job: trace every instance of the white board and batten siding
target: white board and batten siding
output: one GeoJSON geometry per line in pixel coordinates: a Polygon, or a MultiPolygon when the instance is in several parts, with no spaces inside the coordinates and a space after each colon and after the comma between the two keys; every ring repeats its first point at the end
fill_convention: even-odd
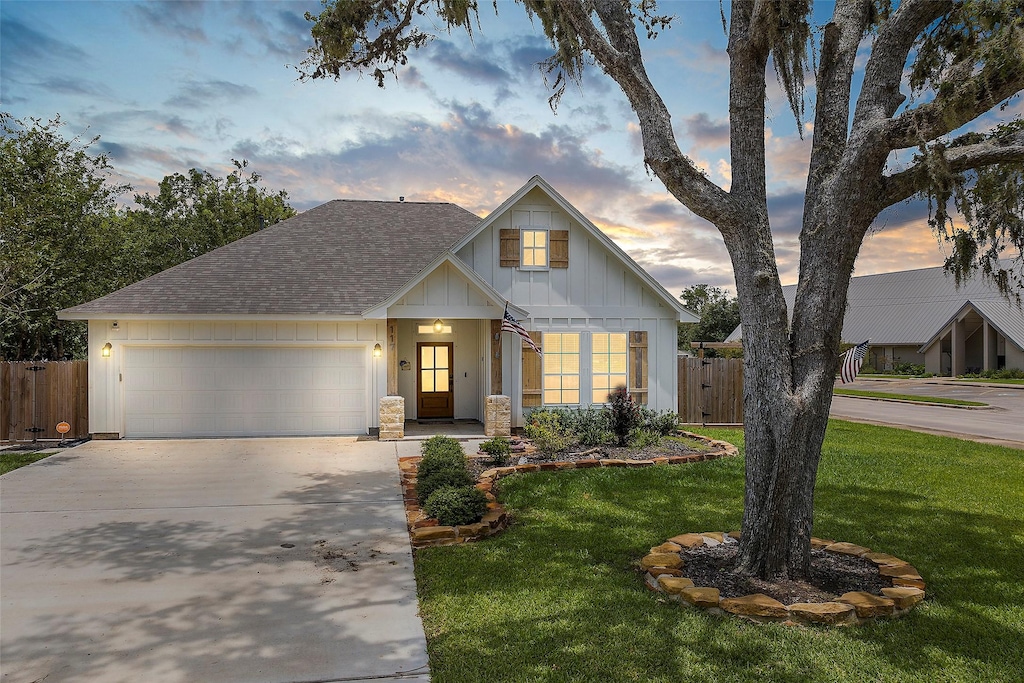
{"type": "Polygon", "coordinates": [[[377,423],[375,404],[386,384],[386,367],[372,356],[373,345],[384,340],[384,324],[376,321],[352,322],[119,321],[116,329],[109,320],[90,320],[90,431],[138,438],[161,437],[247,436],[363,434],[377,423]],[[109,358],[102,357],[101,349],[107,339],[113,347],[109,358]]]}
{"type": "MultiPolygon", "coordinates": [[[[678,311],[667,304],[662,296],[637,276],[627,263],[557,205],[542,190],[534,189],[506,211],[456,254],[503,296],[529,311],[530,318],[522,322],[528,330],[546,332],[578,332],[581,336],[581,395],[587,396],[591,370],[590,339],[593,333],[644,331],[648,332],[649,395],[648,404],[657,411],[677,410],[676,369],[678,311]],[[500,230],[528,226],[570,231],[568,267],[532,270],[500,266],[500,230]]],[[[514,350],[504,354],[502,372],[505,383],[521,384],[522,376],[520,346],[516,336],[505,334],[505,346],[514,350]]],[[[522,423],[521,391],[507,392],[513,398],[513,413],[522,423]]]]}

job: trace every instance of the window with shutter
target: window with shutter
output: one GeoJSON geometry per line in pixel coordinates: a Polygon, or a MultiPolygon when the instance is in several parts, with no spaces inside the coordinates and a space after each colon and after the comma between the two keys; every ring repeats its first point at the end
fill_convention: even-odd
{"type": "Polygon", "coordinates": [[[580,404],[580,333],[545,333],[544,338],[543,377],[543,403],[547,405],[580,404]]]}

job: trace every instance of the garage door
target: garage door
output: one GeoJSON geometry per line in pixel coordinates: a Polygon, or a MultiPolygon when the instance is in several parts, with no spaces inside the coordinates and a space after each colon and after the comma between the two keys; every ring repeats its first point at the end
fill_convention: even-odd
{"type": "Polygon", "coordinates": [[[145,347],[125,347],[124,371],[125,433],[128,437],[252,436],[366,434],[366,350],[362,348],[331,348],[145,347]]]}

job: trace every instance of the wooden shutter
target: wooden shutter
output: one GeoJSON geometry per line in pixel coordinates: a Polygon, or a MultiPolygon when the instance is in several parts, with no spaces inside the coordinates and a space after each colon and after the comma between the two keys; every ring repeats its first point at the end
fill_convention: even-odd
{"type": "Polygon", "coordinates": [[[520,230],[513,228],[511,229],[500,229],[500,267],[518,267],[520,263],[520,230]]]}
{"type": "MultiPolygon", "coordinates": [[[[542,406],[542,356],[524,344],[522,350],[522,404],[524,408],[542,406]]],[[[528,332],[529,335],[538,346],[542,348],[542,332],[528,332]]]]}
{"type": "Polygon", "coordinates": [[[549,230],[550,254],[550,259],[549,263],[551,268],[568,268],[569,248],[569,230],[549,230]]]}
{"type": "Polygon", "coordinates": [[[491,351],[490,362],[491,373],[490,376],[490,394],[494,395],[498,395],[502,394],[502,361],[501,357],[502,343],[502,334],[501,332],[502,320],[490,320],[490,329],[491,333],[490,346],[491,351]]]}
{"type": "Polygon", "coordinates": [[[644,331],[630,331],[628,335],[629,347],[629,385],[628,389],[638,404],[648,404],[648,333],[644,331]]]}

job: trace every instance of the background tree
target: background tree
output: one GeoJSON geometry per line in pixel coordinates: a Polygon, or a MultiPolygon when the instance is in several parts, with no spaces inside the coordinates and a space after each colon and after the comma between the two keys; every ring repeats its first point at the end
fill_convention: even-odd
{"type": "Polygon", "coordinates": [[[39,119],[15,120],[8,114],[0,114],[0,339],[0,358],[13,360],[70,358],[85,351],[85,323],[57,321],[56,311],[105,293],[116,276],[110,254],[118,250],[121,227],[115,201],[129,186],[109,183],[110,164],[104,155],[91,156],[87,150],[97,139],[64,138],[60,116],[46,122],[39,119]]]}
{"type": "MultiPolygon", "coordinates": [[[[1024,0],[903,0],[894,10],[889,0],[836,0],[831,19],[812,34],[809,0],[733,0],[728,16],[729,118],[732,182],[728,191],[712,183],[678,147],[669,111],[648,77],[637,32],[654,38],[673,18],[658,14],[654,0],[519,0],[530,16],[539,22],[554,51],[544,66],[554,85],[553,104],[569,81],[579,83],[585,65],[595,64],[619,85],[638,117],[646,165],[682,204],[720,229],[733,266],[743,327],[746,479],[738,571],[767,578],[806,578],[809,573],[814,487],[839,358],[840,337],[854,263],[867,231],[883,208],[914,197],[930,198],[936,229],[949,243],[948,267],[961,278],[978,268],[1010,294],[1021,274],[1003,267],[997,256],[1024,248],[1024,126],[1019,117],[1000,127],[979,119],[1024,88],[1024,0]],[[816,101],[800,243],[799,278],[793,310],[788,312],[780,283],[767,206],[765,131],[769,59],[800,125],[806,76],[814,75],[816,101]],[[905,168],[889,167],[894,152],[909,149],[919,152],[905,168]],[[815,73],[807,74],[811,44],[817,61],[815,73]],[[900,88],[908,71],[912,101],[900,88]],[[956,209],[963,221],[949,220],[956,209]]],[[[304,64],[306,78],[337,78],[347,70],[371,71],[379,83],[432,37],[418,25],[433,21],[470,31],[478,4],[461,0],[329,0],[311,28],[314,43],[304,64]]]]}
{"type": "Polygon", "coordinates": [[[239,239],[294,215],[295,211],[287,202],[287,191],[272,191],[260,185],[261,177],[254,172],[246,173],[248,162],[233,160],[234,170],[224,178],[217,177],[205,170],[191,169],[185,174],[177,173],[167,176],[160,182],[158,194],[135,194],[135,201],[139,208],[128,209],[127,218],[132,234],[133,265],[126,262],[125,267],[131,269],[134,281],[151,275],[239,239]]]}
{"type": "MultiPolygon", "coordinates": [[[[739,305],[737,298],[731,296],[723,289],[703,283],[685,288],[680,296],[685,307],[699,316],[699,321],[695,323],[680,323],[678,336],[680,349],[689,351],[691,342],[697,341],[722,342],[733,332],[740,323],[739,305]]],[[[715,349],[707,349],[705,353],[708,358],[718,355],[715,349]]]]}
{"type": "Polygon", "coordinates": [[[135,195],[138,208],[125,210],[116,201],[131,187],[110,182],[112,168],[106,155],[90,155],[89,147],[99,139],[64,138],[60,116],[44,123],[39,119],[16,120],[0,113],[0,345],[0,358],[11,360],[85,358],[87,343],[85,322],[57,320],[57,311],[96,298],[294,215],[285,191],[272,191],[260,185],[260,175],[246,172],[247,162],[233,161],[235,168],[225,179],[197,169],[164,177],[158,195],[135,195]]]}

